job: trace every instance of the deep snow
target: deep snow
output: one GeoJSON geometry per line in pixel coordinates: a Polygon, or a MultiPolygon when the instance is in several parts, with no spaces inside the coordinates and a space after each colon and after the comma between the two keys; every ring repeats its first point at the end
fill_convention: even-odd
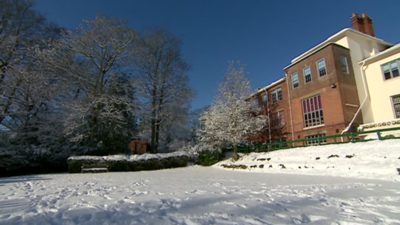
{"type": "MultiPolygon", "coordinates": [[[[184,168],[145,172],[37,175],[0,178],[0,224],[229,224],[400,224],[400,185],[397,171],[392,172],[394,167],[400,168],[400,140],[387,140],[353,144],[343,144],[335,146],[300,148],[275,152],[248,155],[236,163],[255,167],[244,170],[221,169],[219,165],[208,167],[193,166],[184,168]],[[263,168],[259,168],[260,163],[269,164],[263,168]],[[332,153],[340,156],[328,158],[332,153]],[[278,164],[284,164],[287,169],[283,169],[278,164]],[[307,169],[297,167],[311,166],[307,169]],[[352,158],[344,157],[355,154],[352,158]],[[273,168],[268,168],[271,163],[273,168]]],[[[230,164],[229,160],[219,164],[230,164]]]]}

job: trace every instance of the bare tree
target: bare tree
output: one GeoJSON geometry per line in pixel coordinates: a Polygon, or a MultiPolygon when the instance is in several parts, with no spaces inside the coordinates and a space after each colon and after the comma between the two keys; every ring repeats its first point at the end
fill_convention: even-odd
{"type": "Polygon", "coordinates": [[[33,46],[44,48],[47,46],[47,39],[58,37],[61,29],[51,23],[47,22],[45,18],[33,9],[34,1],[26,0],[15,1],[11,0],[0,0],[0,87],[0,125],[7,118],[8,114],[15,110],[14,103],[14,98],[24,81],[18,74],[17,71],[32,65],[32,61],[37,59],[32,58],[32,54],[33,46]]]}
{"type": "Polygon", "coordinates": [[[140,49],[136,63],[138,73],[135,80],[142,103],[142,123],[147,125],[142,127],[150,127],[150,140],[152,152],[157,153],[160,141],[160,136],[163,126],[172,121],[176,121],[180,117],[187,112],[189,108],[189,104],[193,97],[194,93],[188,84],[188,77],[185,73],[191,68],[181,57],[180,47],[181,43],[180,39],[165,30],[157,29],[149,29],[144,32],[140,39],[140,49]],[[174,110],[178,106],[181,110],[174,110]]]}
{"type": "Polygon", "coordinates": [[[225,74],[223,82],[219,86],[218,92],[215,98],[215,103],[211,105],[211,107],[207,109],[202,117],[203,127],[200,132],[201,141],[208,143],[208,144],[221,145],[228,142],[234,146],[234,159],[238,160],[237,149],[237,145],[242,141],[246,140],[251,136],[265,128],[267,118],[263,115],[259,115],[251,113],[251,101],[247,101],[251,94],[251,90],[250,81],[244,76],[244,65],[239,63],[237,69],[232,61],[230,63],[229,68],[225,74]]]}
{"type": "Polygon", "coordinates": [[[50,65],[54,72],[59,74],[60,79],[69,89],[69,97],[64,99],[64,105],[69,111],[66,117],[67,131],[72,140],[81,142],[82,147],[107,148],[111,151],[122,151],[126,149],[122,147],[128,142],[132,134],[131,124],[136,106],[130,79],[130,67],[132,56],[135,52],[135,46],[138,36],[137,32],[125,26],[127,21],[105,15],[97,15],[93,21],[85,21],[77,30],[68,30],[64,32],[61,41],[55,43],[51,51],[44,52],[43,56],[50,65]],[[116,144],[120,144],[120,150],[116,149],[116,144]]]}

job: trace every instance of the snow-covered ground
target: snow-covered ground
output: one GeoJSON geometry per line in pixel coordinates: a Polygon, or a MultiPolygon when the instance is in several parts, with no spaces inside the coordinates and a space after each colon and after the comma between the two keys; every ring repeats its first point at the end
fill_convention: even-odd
{"type": "Polygon", "coordinates": [[[295,148],[287,150],[282,150],[265,153],[254,153],[243,155],[238,161],[228,160],[219,163],[215,166],[234,166],[238,167],[242,165],[248,167],[242,171],[274,173],[304,174],[311,175],[324,175],[344,177],[375,179],[385,180],[400,181],[400,143],[399,139],[381,141],[376,140],[363,143],[350,143],[334,145],[318,146],[312,146],[304,148],[295,148]]]}
{"type": "MultiPolygon", "coordinates": [[[[246,165],[251,169],[223,169],[218,165],[209,168],[196,166],[167,170],[140,172],[84,174],[67,174],[37,175],[0,178],[0,224],[193,224],[384,224],[400,224],[400,183],[396,176],[400,176],[393,168],[400,168],[400,140],[388,140],[364,143],[292,149],[264,154],[251,154],[241,159],[237,164],[246,165]],[[338,155],[339,157],[326,158],[332,155],[338,155]],[[355,155],[346,159],[345,155],[355,155]],[[285,170],[278,164],[284,164],[285,170]],[[264,168],[259,167],[263,162],[264,168]]],[[[229,160],[220,164],[231,164],[229,160]]]]}

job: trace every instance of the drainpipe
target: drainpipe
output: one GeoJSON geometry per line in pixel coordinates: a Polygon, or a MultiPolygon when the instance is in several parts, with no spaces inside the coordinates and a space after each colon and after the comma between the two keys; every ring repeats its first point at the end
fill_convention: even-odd
{"type": "Polygon", "coordinates": [[[269,143],[271,143],[272,136],[271,135],[271,127],[270,108],[269,106],[270,104],[268,99],[269,97],[267,89],[265,89],[265,93],[267,100],[267,109],[268,125],[269,139],[269,143]]]}
{"type": "Polygon", "coordinates": [[[292,140],[293,141],[295,140],[295,136],[293,124],[293,123],[292,106],[291,101],[289,85],[289,81],[287,73],[285,72],[286,81],[287,85],[288,95],[289,103],[290,119],[291,126],[292,140]]]}
{"type": "MultiPolygon", "coordinates": [[[[345,134],[344,133],[348,132],[348,131],[354,122],[354,121],[358,115],[366,101],[369,97],[367,86],[365,79],[365,74],[364,69],[365,61],[363,61],[360,70],[361,70],[361,74],[363,83],[364,90],[365,92],[365,96],[361,104],[356,112],[353,117],[351,121],[347,127],[341,132],[341,135],[345,134]]],[[[344,141],[344,139],[342,135],[342,141],[343,143],[344,141]]]]}

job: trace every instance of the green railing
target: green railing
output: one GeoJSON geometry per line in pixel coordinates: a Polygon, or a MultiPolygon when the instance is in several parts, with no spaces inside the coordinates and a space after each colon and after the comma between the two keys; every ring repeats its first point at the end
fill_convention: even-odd
{"type": "Polygon", "coordinates": [[[393,138],[400,139],[400,137],[395,137],[392,135],[382,137],[382,133],[391,131],[400,130],[400,127],[395,128],[389,128],[376,130],[356,132],[352,132],[343,134],[326,136],[304,139],[300,139],[282,142],[278,142],[264,143],[254,142],[248,145],[242,145],[237,147],[238,152],[260,152],[291,148],[296,147],[304,147],[314,145],[321,145],[334,144],[362,142],[373,140],[374,139],[364,139],[363,135],[364,136],[376,133],[378,140],[393,139],[393,138]],[[311,144],[310,142],[315,142],[311,144]]]}

